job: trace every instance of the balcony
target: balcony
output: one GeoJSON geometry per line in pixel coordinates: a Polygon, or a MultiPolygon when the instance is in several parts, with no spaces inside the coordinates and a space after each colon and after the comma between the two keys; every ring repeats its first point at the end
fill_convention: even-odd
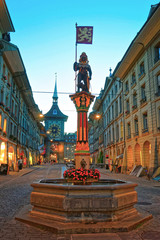
{"type": "Polygon", "coordinates": [[[141,105],[147,101],[146,96],[144,96],[140,101],[140,103],[141,105]]]}

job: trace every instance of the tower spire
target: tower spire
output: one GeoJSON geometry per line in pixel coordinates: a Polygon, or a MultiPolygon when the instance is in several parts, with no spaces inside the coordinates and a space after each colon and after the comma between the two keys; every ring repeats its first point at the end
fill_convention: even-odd
{"type": "Polygon", "coordinates": [[[53,96],[53,104],[57,104],[58,100],[57,87],[57,73],[55,73],[55,86],[53,96]]]}

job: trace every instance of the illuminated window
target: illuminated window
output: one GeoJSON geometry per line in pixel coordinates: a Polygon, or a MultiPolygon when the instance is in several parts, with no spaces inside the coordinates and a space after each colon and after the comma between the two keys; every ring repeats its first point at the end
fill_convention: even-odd
{"type": "Polygon", "coordinates": [[[121,138],[123,138],[123,125],[122,121],[120,125],[121,131],[121,138]]]}
{"type": "Polygon", "coordinates": [[[4,119],[4,124],[3,131],[6,132],[7,124],[7,119],[4,119]]]}
{"type": "Polygon", "coordinates": [[[6,143],[2,142],[0,150],[1,150],[0,158],[0,162],[3,163],[4,163],[5,159],[5,144],[6,143]]]}

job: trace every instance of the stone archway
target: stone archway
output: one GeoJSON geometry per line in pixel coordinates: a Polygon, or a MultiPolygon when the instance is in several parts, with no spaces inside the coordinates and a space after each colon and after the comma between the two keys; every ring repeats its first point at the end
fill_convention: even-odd
{"type": "Polygon", "coordinates": [[[149,141],[146,141],[143,146],[143,150],[144,162],[144,167],[147,167],[149,170],[151,155],[151,145],[149,141]]]}
{"type": "Polygon", "coordinates": [[[140,151],[141,153],[140,149],[140,145],[137,143],[136,142],[135,149],[135,164],[136,166],[141,165],[142,165],[141,156],[141,155],[140,151]]]}
{"type": "Polygon", "coordinates": [[[133,151],[131,146],[129,146],[127,150],[127,169],[132,170],[133,168],[133,151]]]}

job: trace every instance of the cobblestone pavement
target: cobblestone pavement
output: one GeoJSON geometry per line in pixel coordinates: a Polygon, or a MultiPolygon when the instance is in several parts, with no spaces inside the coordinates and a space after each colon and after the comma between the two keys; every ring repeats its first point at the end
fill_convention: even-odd
{"type": "Polygon", "coordinates": [[[0,176],[0,239],[5,240],[19,240],[23,239],[28,240],[40,239],[49,240],[95,240],[93,239],[102,240],[160,240],[160,183],[152,180],[150,181],[144,178],[135,178],[137,177],[121,174],[115,174],[107,172],[108,171],[104,169],[100,169],[101,173],[101,178],[116,179],[124,180],[132,182],[138,183],[138,187],[136,189],[138,193],[138,204],[136,204],[136,208],[149,212],[153,215],[153,219],[139,228],[131,232],[119,233],[91,234],[56,235],[52,233],[41,230],[19,222],[14,219],[15,215],[26,205],[29,204],[30,198],[30,194],[32,190],[30,185],[33,181],[38,180],[44,178],[54,178],[61,177],[65,166],[59,165],[46,165],[44,166],[39,166],[21,170],[20,172],[14,173],[10,173],[10,175],[4,176],[0,176]]]}

